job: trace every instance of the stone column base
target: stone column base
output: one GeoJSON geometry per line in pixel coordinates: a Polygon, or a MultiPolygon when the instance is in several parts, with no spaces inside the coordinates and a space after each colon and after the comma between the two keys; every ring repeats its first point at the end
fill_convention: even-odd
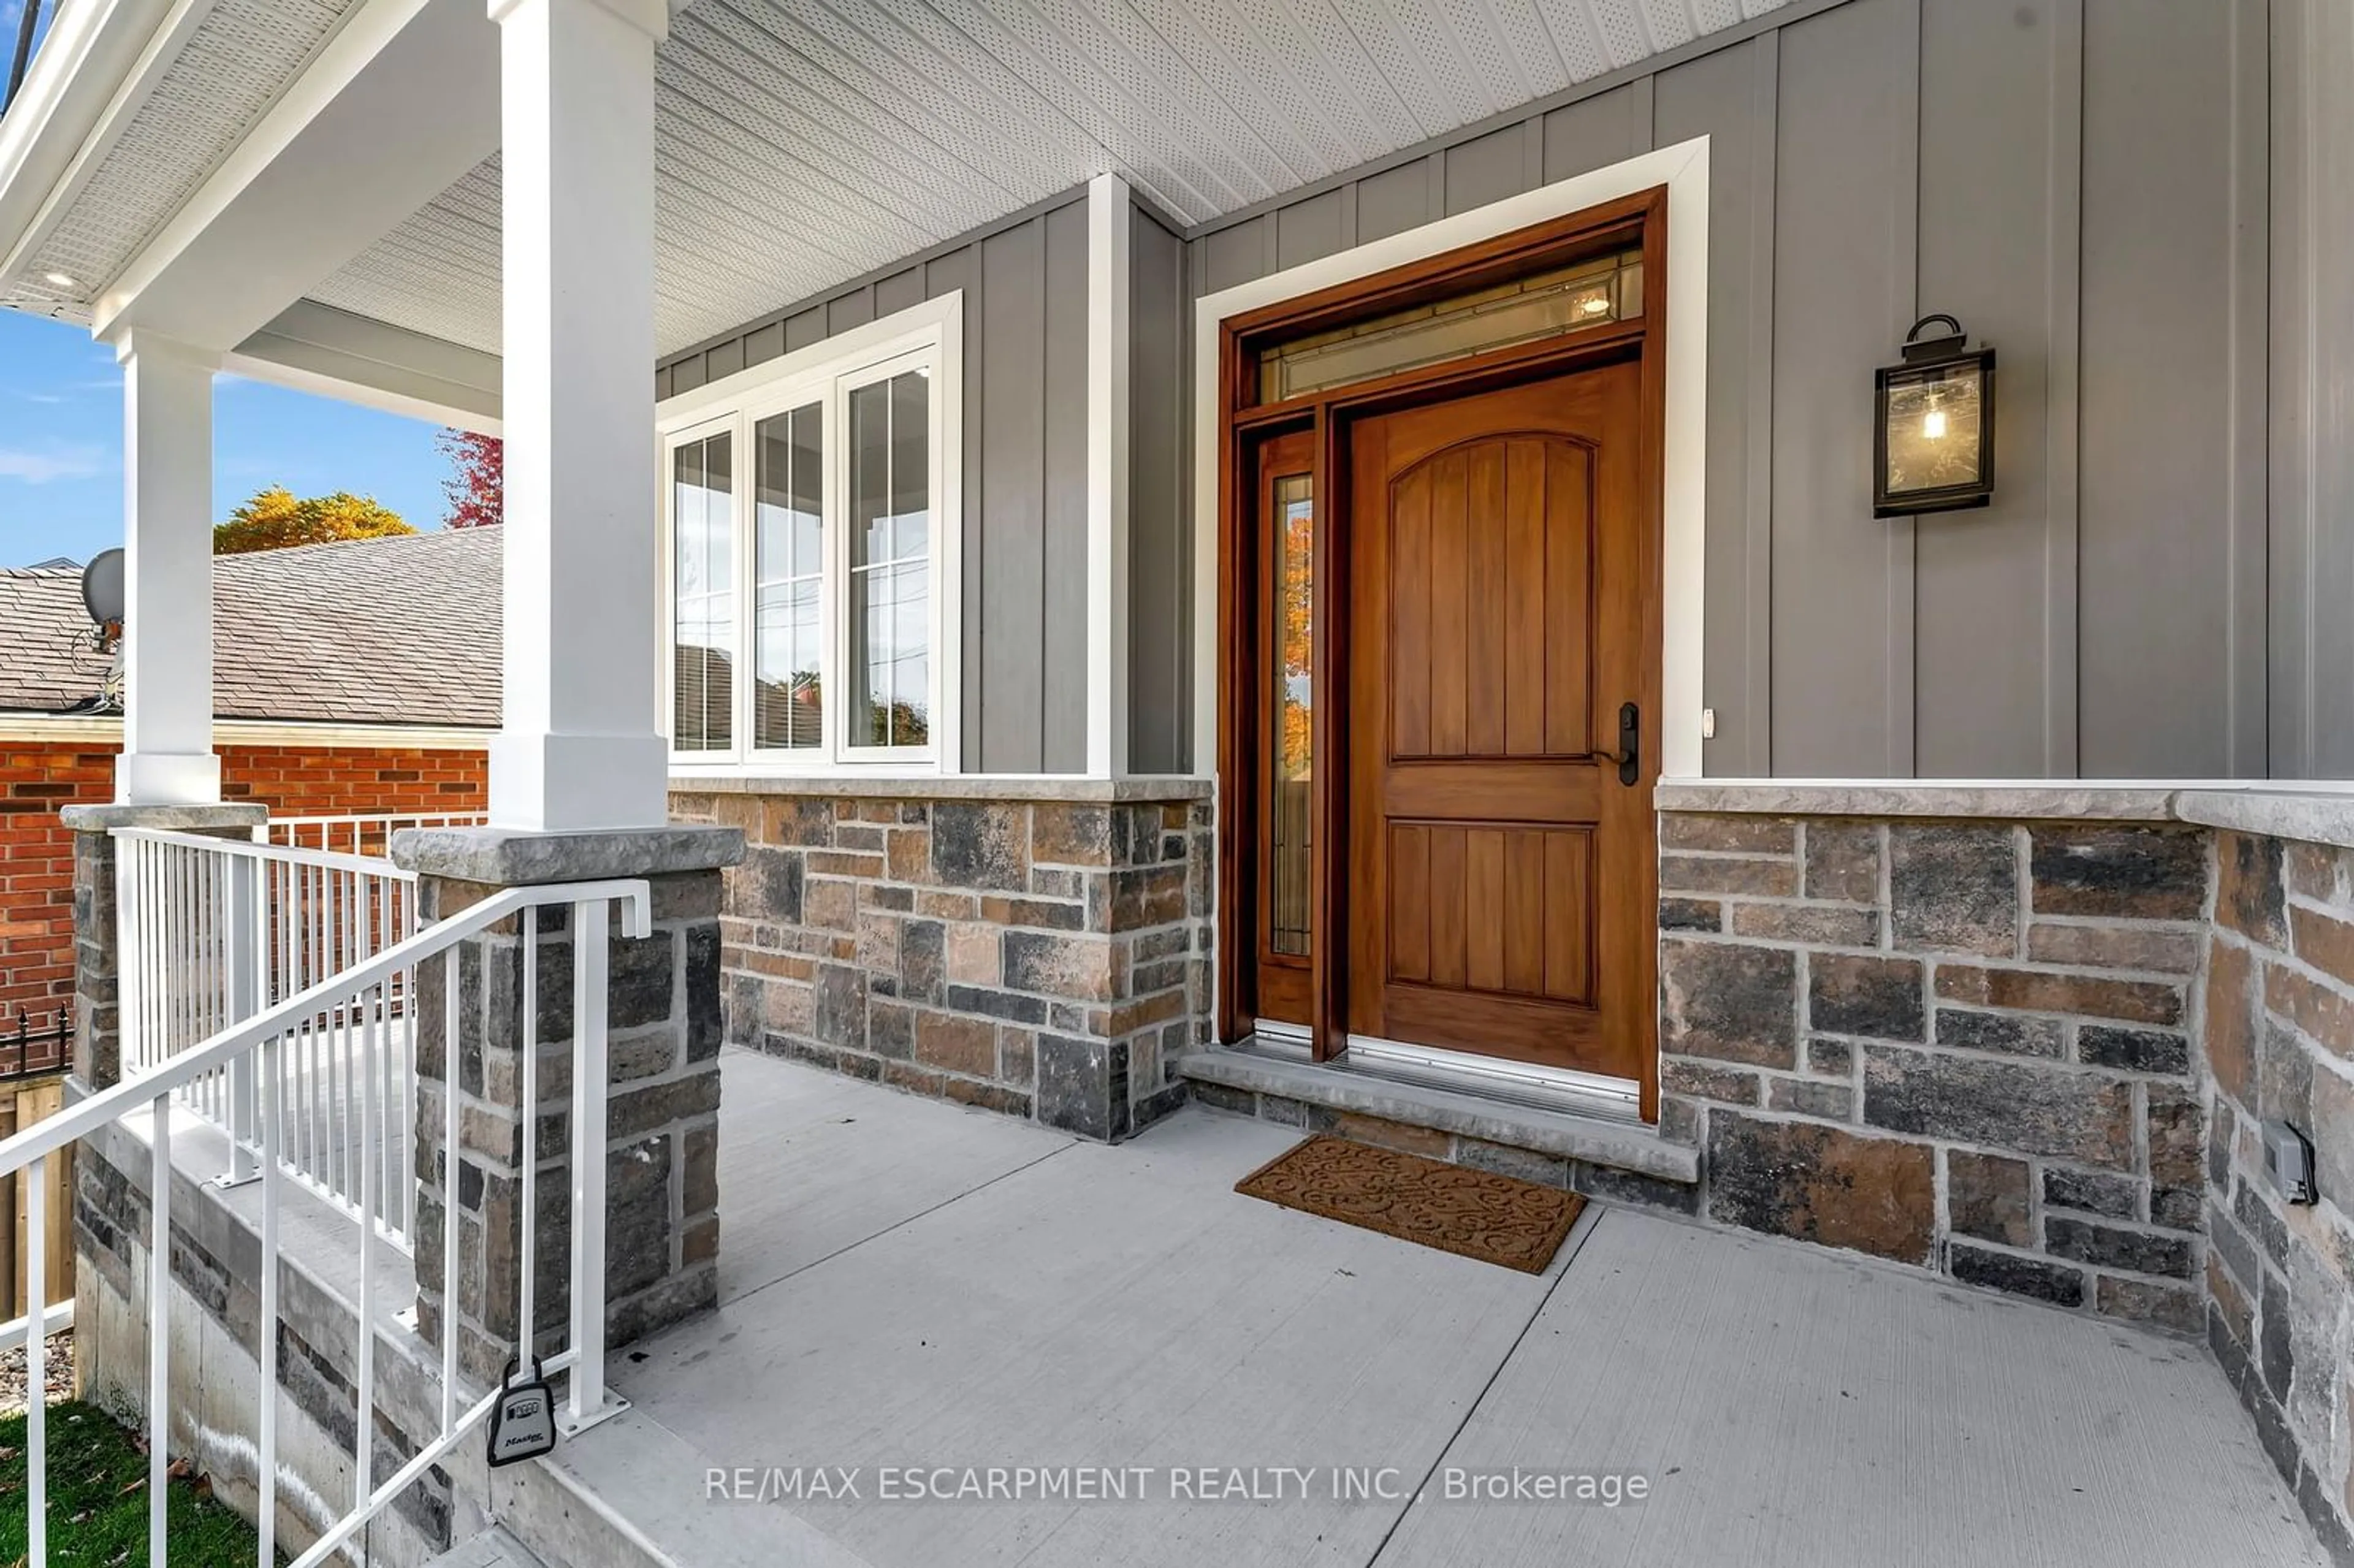
{"type": "MultiPolygon", "coordinates": [[[[418,873],[427,920],[445,918],[507,886],[644,877],[652,887],[652,935],[641,940],[609,932],[606,1326],[608,1345],[619,1344],[716,1304],[721,868],[741,857],[742,834],[721,828],[667,828],[622,832],[542,834],[495,829],[408,830],[394,836],[393,859],[418,873]]],[[[461,1364],[477,1382],[493,1382],[520,1346],[524,1117],[536,1117],[534,1181],[537,1181],[535,1339],[545,1351],[568,1321],[574,928],[569,905],[538,910],[535,944],[517,918],[502,922],[460,946],[455,1092],[460,1097],[460,1147],[444,1148],[451,1075],[443,962],[429,960],[419,973],[417,1266],[420,1333],[439,1346],[445,1317],[455,1311],[461,1364]],[[442,1301],[444,1217],[453,1184],[459,1211],[459,1300],[442,1301]],[[524,1040],[523,978],[526,945],[535,953],[536,1040],[524,1040]],[[524,1102],[525,1051],[536,1053],[536,1104],[524,1102]]]]}

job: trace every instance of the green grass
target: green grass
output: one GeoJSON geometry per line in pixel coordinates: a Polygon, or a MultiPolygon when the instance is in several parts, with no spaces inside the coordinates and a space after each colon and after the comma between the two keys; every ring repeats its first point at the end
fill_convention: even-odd
{"type": "MultiPolygon", "coordinates": [[[[48,1561],[56,1568],[112,1568],[148,1563],[148,1457],[130,1432],[97,1407],[71,1401],[51,1404],[47,1411],[48,1561]]],[[[255,1563],[259,1540],[251,1527],[199,1485],[182,1480],[171,1483],[168,1499],[168,1559],[175,1568],[246,1568],[255,1563]]],[[[26,1416],[21,1414],[0,1419],[0,1564],[21,1564],[27,1555],[26,1416]]]]}

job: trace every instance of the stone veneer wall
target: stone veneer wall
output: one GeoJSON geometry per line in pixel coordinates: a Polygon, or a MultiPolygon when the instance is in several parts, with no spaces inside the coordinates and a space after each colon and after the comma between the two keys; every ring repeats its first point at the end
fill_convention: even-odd
{"type": "Polygon", "coordinates": [[[2219,885],[2208,958],[2203,1035],[2213,1090],[2206,1180],[2208,1341],[2253,1417],[2265,1446],[2338,1563],[2354,1563],[2354,851],[2226,832],[2217,835],[2219,885]],[[2285,1120],[2315,1146],[2317,1204],[2283,1204],[2264,1174],[2258,1118],[2285,1120]]]}
{"type": "Polygon", "coordinates": [[[2354,1565],[2354,849],[2198,824],[2265,817],[2264,804],[2223,800],[2158,822],[1940,821],[1669,812],[1661,817],[1661,1132],[1702,1148],[1702,1212],[1712,1220],[1896,1258],[1966,1282],[2205,1338],[2333,1561],[2354,1565]],[[2318,1202],[2286,1204],[2264,1173],[2259,1121],[2285,1120],[2314,1146],[2318,1202]]]}
{"type": "MultiPolygon", "coordinates": [[[[451,1067],[446,963],[430,959],[417,968],[415,1278],[419,1333],[438,1348],[444,1328],[443,1252],[452,1185],[458,1204],[459,1298],[454,1313],[461,1369],[482,1387],[494,1384],[525,1337],[519,1324],[525,1117],[536,1116],[535,1341],[561,1344],[569,1312],[575,931],[567,906],[540,907],[529,961],[521,916],[510,916],[459,944],[456,1064],[460,1147],[444,1147],[451,1067]],[[526,961],[535,963],[536,1040],[525,1041],[523,980],[526,961]],[[525,1052],[536,1054],[535,1106],[523,1103],[525,1052]]],[[[606,1327],[610,1344],[621,1344],[717,1303],[720,1008],[719,872],[709,870],[650,874],[652,934],[639,939],[608,927],[608,1030],[606,1327]]],[[[429,873],[420,877],[420,905],[427,923],[454,916],[499,889],[429,873]]]]}
{"type": "Polygon", "coordinates": [[[2202,1321],[2203,1110],[2190,1033],[2210,894],[2210,835],[2183,827],[1670,815],[1661,817],[1661,1131],[1703,1149],[1703,1213],[1716,1221],[1866,1252],[2056,1305],[2195,1332],[2202,1321]]]}
{"type": "Polygon", "coordinates": [[[1202,788],[1185,780],[1083,784],[938,780],[826,796],[753,784],[673,790],[673,816],[741,827],[750,843],[744,863],[727,873],[722,919],[727,1040],[898,1087],[1005,1112],[1094,1139],[1122,1139],[1183,1101],[1171,1062],[1209,1040],[1214,889],[1211,807],[1202,788]]]}
{"type": "MultiPolygon", "coordinates": [[[[260,1319],[262,1260],[254,1188],[227,1192],[185,1165],[175,1172],[170,1207],[172,1452],[205,1478],[214,1495],[249,1521],[259,1518],[260,1484],[254,1440],[262,1333],[277,1339],[278,1538],[282,1552],[306,1549],[347,1507],[358,1431],[358,1314],[352,1308],[348,1277],[324,1256],[349,1222],[289,1183],[279,1299],[274,1325],[260,1319]]],[[[144,1140],[111,1125],[81,1143],[74,1164],[77,1280],[74,1355],[79,1393],[144,1434],[146,1429],[149,1285],[154,1267],[152,1158],[144,1140]]],[[[376,1477],[390,1476],[439,1434],[439,1352],[398,1321],[379,1319],[375,1363],[376,1403],[371,1425],[376,1477]]],[[[372,1561],[395,1568],[429,1563],[481,1526],[479,1472],[459,1486],[452,1472],[480,1471],[475,1444],[404,1490],[371,1529],[372,1561]]],[[[175,1136],[175,1154],[186,1160],[191,1144],[213,1145],[201,1133],[175,1136]]]]}

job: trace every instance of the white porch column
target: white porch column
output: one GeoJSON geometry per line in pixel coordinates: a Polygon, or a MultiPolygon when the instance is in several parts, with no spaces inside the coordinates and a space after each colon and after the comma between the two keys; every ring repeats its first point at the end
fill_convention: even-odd
{"type": "Polygon", "coordinates": [[[502,35],[505,497],[504,730],[491,747],[490,808],[493,825],[524,830],[578,831],[654,826],[667,821],[667,749],[657,729],[656,525],[658,501],[653,411],[654,48],[668,25],[663,0],[491,0],[502,35]]]}
{"type": "Polygon", "coordinates": [[[125,397],[125,714],[123,748],[117,764],[117,801],[133,805],[208,804],[220,800],[220,764],[213,749],[212,450],[214,356],[175,343],[133,334],[118,345],[125,397]]]}

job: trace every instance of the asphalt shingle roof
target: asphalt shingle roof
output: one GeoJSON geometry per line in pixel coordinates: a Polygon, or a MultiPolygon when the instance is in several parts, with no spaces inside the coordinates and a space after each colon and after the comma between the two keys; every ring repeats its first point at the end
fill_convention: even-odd
{"type": "MultiPolygon", "coordinates": [[[[218,556],[215,561],[215,716],[224,718],[494,727],[500,720],[501,531],[491,527],[218,556]]],[[[97,694],[111,660],[92,646],[77,571],[31,568],[0,571],[0,711],[48,713],[71,707],[97,694]]]]}

